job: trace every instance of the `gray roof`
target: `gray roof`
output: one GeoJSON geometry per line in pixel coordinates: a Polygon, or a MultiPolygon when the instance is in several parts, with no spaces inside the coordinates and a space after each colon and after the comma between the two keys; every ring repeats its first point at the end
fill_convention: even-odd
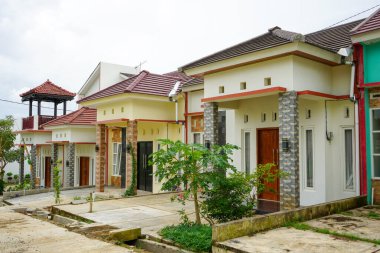
{"type": "Polygon", "coordinates": [[[332,52],[336,52],[343,47],[347,47],[351,45],[350,30],[359,24],[363,20],[358,20],[349,23],[322,30],[305,35],[298,33],[283,30],[279,27],[274,27],[268,30],[268,32],[238,44],[202,58],[180,67],[180,70],[183,70],[201,66],[239,56],[266,49],[287,44],[296,41],[301,41],[327,50],[332,52]]]}

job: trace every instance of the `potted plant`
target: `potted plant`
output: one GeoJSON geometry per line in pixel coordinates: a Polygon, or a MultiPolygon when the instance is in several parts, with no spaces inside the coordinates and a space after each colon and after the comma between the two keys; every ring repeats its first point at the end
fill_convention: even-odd
{"type": "Polygon", "coordinates": [[[8,182],[9,182],[13,179],[12,175],[14,174],[11,172],[9,172],[5,175],[7,175],[8,182]]]}

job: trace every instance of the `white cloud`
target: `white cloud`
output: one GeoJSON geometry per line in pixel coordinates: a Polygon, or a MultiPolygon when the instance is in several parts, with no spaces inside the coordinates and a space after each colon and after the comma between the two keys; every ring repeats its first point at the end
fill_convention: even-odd
{"type": "MultiPolygon", "coordinates": [[[[148,60],[143,68],[158,73],[168,72],[184,64],[267,31],[268,28],[277,25],[285,29],[305,33],[323,28],[360,11],[377,4],[378,0],[327,0],[313,1],[291,0],[285,1],[269,0],[265,1],[243,0],[194,0],[190,1],[180,0],[143,0],[137,1],[115,0],[110,1],[104,0],[0,0],[0,98],[14,97],[14,93],[25,87],[33,87],[43,82],[48,78],[57,84],[69,90],[77,92],[99,61],[104,61],[135,66],[141,61],[148,60]]],[[[9,108],[15,114],[27,114],[23,106],[9,108]]],[[[10,111],[0,110],[0,118],[10,111]]],[[[72,102],[68,107],[72,110],[77,106],[72,102]]],[[[354,19],[369,15],[367,13],[354,19]]]]}

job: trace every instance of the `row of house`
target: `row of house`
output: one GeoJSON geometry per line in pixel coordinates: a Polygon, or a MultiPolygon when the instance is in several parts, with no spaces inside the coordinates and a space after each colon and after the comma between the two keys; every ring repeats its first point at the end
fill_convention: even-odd
{"type": "Polygon", "coordinates": [[[54,161],[61,160],[63,185],[68,187],[95,185],[97,191],[103,192],[105,185],[124,189],[132,183],[132,156],[127,150],[133,149],[137,158],[137,189],[154,193],[160,192],[161,185],[154,176],[154,168],[147,162],[151,153],[160,149],[159,139],[166,138],[191,143],[202,143],[206,145],[232,143],[242,148],[233,154],[233,163],[240,171],[251,173],[257,165],[271,162],[281,169],[288,172],[289,176],[271,184],[276,191],[266,191],[260,196],[259,209],[266,211],[295,208],[354,196],[367,195],[369,202],[374,201],[380,202],[380,66],[380,9],[366,19],[352,22],[304,35],[274,27],[263,34],[185,65],[170,73],[158,74],[123,66],[100,63],[78,93],[79,110],[60,116],[55,115],[51,118],[40,115],[40,108],[36,116],[32,115],[32,102],[50,101],[57,105],[73,98],[74,94],[59,87],[49,81],[21,95],[23,101],[30,101],[30,112],[20,133],[23,141],[20,145],[30,150],[33,169],[31,175],[36,186],[51,187],[52,177],[51,168],[54,161]]]}

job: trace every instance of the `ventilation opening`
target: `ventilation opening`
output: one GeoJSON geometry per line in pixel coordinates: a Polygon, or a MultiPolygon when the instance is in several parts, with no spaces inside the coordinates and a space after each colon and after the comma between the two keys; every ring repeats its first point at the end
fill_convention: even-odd
{"type": "Polygon", "coordinates": [[[271,78],[269,77],[265,78],[264,79],[264,85],[266,86],[270,86],[271,84],[271,78]]]}
{"type": "Polygon", "coordinates": [[[241,82],[240,85],[240,90],[245,90],[246,88],[246,82],[241,82]]]}
{"type": "Polygon", "coordinates": [[[244,115],[244,123],[248,123],[248,115],[244,115]]]}
{"type": "Polygon", "coordinates": [[[219,86],[219,93],[224,93],[224,86],[219,86]]]}

